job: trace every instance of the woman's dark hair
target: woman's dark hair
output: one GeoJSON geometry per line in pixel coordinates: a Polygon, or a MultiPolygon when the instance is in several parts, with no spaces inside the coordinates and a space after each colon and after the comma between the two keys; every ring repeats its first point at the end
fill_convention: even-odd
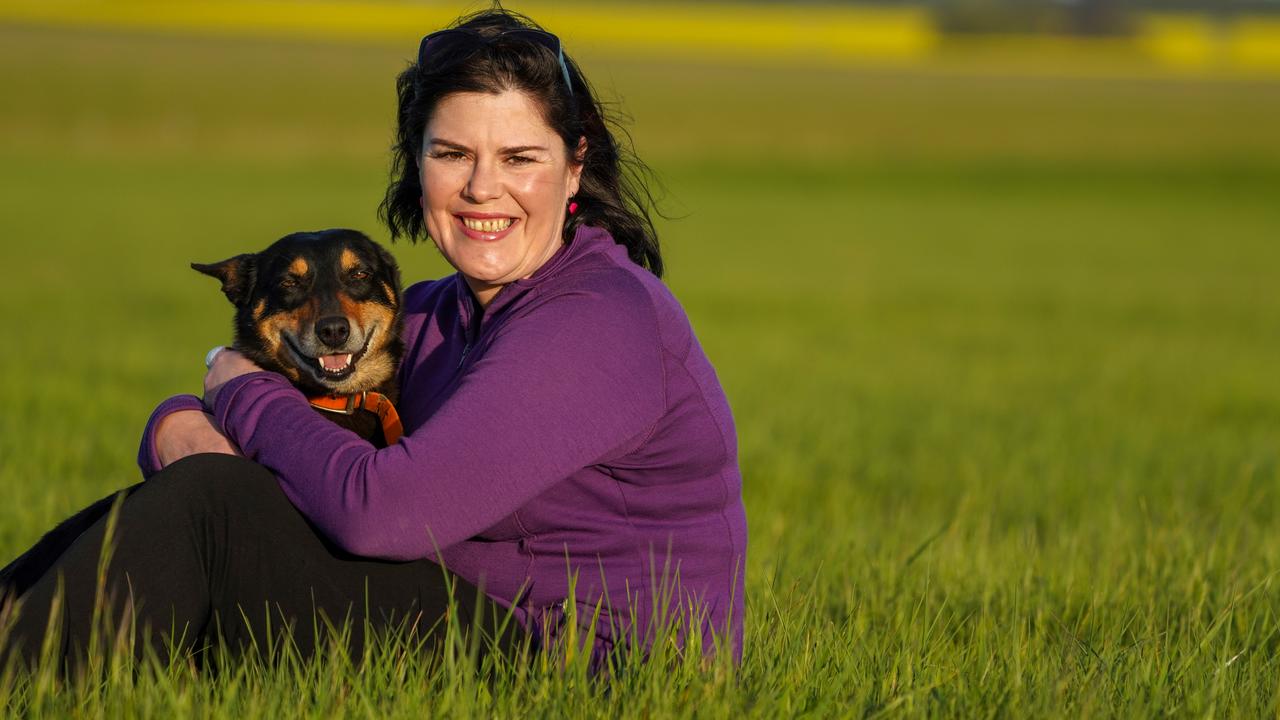
{"type": "Polygon", "coordinates": [[[536,102],[548,124],[562,139],[571,162],[581,137],[587,142],[578,191],[573,198],[579,207],[567,219],[563,237],[569,242],[580,225],[595,226],[607,230],[636,263],[661,277],[663,266],[657,236],[649,213],[654,201],[646,179],[652,175],[631,149],[629,136],[606,114],[585,77],[567,54],[563,55],[572,86],[567,89],[558,56],[552,49],[512,30],[542,29],[527,17],[497,6],[459,19],[449,27],[468,31],[452,36],[424,62],[411,64],[397,79],[398,115],[389,186],[378,211],[394,239],[405,237],[414,242],[426,236],[420,200],[423,193],[418,172],[425,126],[438,103],[448,95],[463,92],[499,93],[510,89],[524,92],[536,102]],[[620,143],[610,128],[617,128],[624,143],[620,143]]]}

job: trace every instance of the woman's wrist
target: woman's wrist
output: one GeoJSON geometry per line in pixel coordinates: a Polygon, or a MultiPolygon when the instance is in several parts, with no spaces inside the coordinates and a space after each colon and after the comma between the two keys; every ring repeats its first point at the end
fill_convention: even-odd
{"type": "Polygon", "coordinates": [[[200,410],[189,409],[174,412],[161,419],[156,427],[154,440],[156,456],[160,466],[165,467],[185,457],[200,453],[241,454],[217,427],[212,416],[200,410]]]}
{"type": "Polygon", "coordinates": [[[159,458],[156,446],[157,428],[164,420],[174,413],[187,410],[203,411],[203,405],[200,397],[192,394],[182,394],[168,397],[153,410],[145,425],[140,439],[137,462],[144,477],[149,477],[160,470],[163,466],[159,458]]]}

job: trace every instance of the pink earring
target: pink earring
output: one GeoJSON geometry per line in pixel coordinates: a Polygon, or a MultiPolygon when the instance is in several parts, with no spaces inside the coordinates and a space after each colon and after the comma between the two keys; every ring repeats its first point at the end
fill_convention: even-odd
{"type": "Polygon", "coordinates": [[[575,214],[578,207],[578,202],[570,202],[568,206],[568,213],[571,215],[575,214]]]}

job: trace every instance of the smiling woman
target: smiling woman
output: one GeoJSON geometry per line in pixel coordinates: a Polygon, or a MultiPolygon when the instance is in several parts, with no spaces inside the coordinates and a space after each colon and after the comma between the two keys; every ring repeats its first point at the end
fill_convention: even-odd
{"type": "Polygon", "coordinates": [[[486,305],[503,285],[527,276],[543,265],[562,245],[561,231],[567,211],[566,198],[572,198],[578,189],[587,140],[581,139],[574,157],[569,157],[559,137],[542,121],[540,109],[527,94],[513,89],[498,93],[460,93],[443,98],[425,129],[424,150],[420,163],[421,201],[427,232],[450,264],[458,269],[481,305],[486,305]]]}
{"type": "MultiPolygon", "coordinates": [[[[595,668],[662,639],[708,654],[718,647],[741,657],[746,530],[734,424],[726,398],[682,308],[659,278],[662,263],[644,184],[636,181],[587,81],[556,39],[519,15],[495,9],[423,38],[417,61],[400,75],[397,139],[383,214],[393,237],[430,238],[457,273],[410,287],[402,299],[404,355],[398,374],[404,437],[383,449],[317,415],[297,387],[234,351],[214,355],[202,397],[173,397],[155,410],[138,455],[147,481],[123,500],[108,581],[110,617],[153,631],[152,650],[197,654],[214,642],[245,649],[267,633],[282,633],[306,654],[320,641],[312,614],[356,620],[348,640],[358,653],[363,630],[429,635],[455,612],[505,652],[514,639],[542,649],[587,636],[595,668]],[[516,631],[484,612],[490,600],[511,613],[516,631]]],[[[102,503],[73,518],[3,572],[0,589],[25,601],[8,644],[33,660],[53,607],[66,619],[66,631],[52,645],[64,660],[79,659],[92,630],[99,555],[107,528],[102,503]]],[[[344,354],[319,360],[324,370],[343,371],[344,354]]]]}

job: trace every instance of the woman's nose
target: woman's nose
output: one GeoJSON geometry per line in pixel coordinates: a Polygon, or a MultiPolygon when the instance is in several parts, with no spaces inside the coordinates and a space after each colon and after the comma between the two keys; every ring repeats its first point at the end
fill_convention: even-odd
{"type": "Polygon", "coordinates": [[[479,203],[498,198],[503,194],[501,177],[497,169],[486,163],[477,162],[473,165],[471,174],[466,187],[466,195],[473,201],[479,203]]]}

